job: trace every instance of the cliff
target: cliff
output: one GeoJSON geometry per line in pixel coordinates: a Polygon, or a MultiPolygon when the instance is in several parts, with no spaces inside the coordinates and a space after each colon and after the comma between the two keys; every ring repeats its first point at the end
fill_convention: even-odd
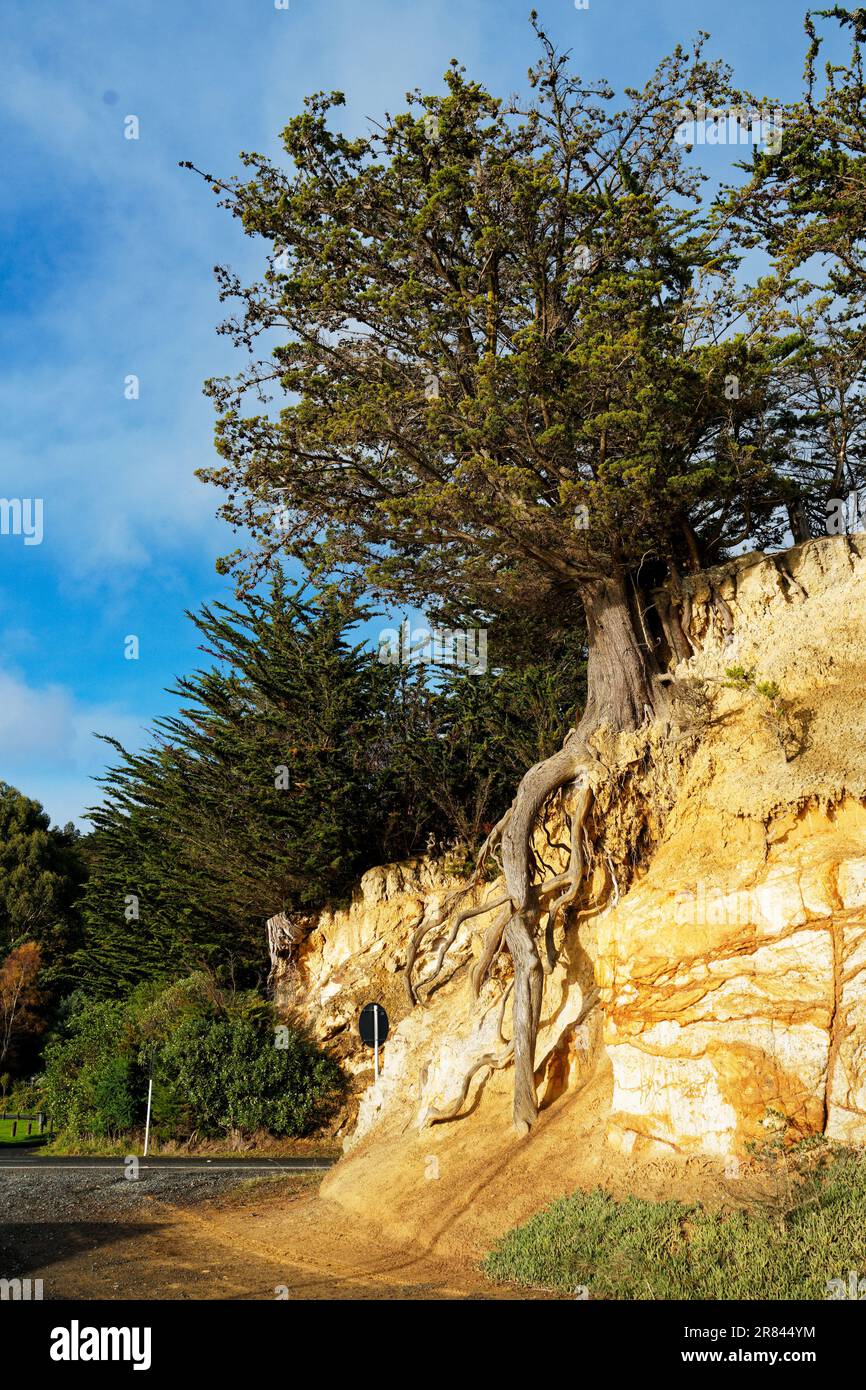
{"type": "MultiPolygon", "coordinates": [[[[352,1210],[378,1203],[383,1225],[416,1238],[464,1239],[473,1226],[489,1237],[551,1198],[590,1180],[664,1192],[689,1161],[691,1174],[736,1175],[754,1145],[818,1134],[857,1144],[866,1142],[866,725],[862,691],[866,666],[866,535],[815,540],[779,556],[750,555],[685,583],[691,655],[672,670],[673,715],[630,748],[624,739],[598,753],[611,769],[607,854],[596,862],[587,900],[566,925],[560,965],[547,977],[537,1059],[541,1120],[528,1138],[516,1142],[509,1128],[508,1071],[477,1070],[458,1120],[428,1127],[429,1111],[458,1099],[467,1070],[508,1036],[508,961],[500,961],[474,1005],[466,982],[479,942],[467,920],[449,956],[450,974],[412,1010],[400,974],[409,938],[422,914],[436,914],[457,867],[420,861],[367,873],[350,907],[324,915],[275,972],[278,1000],[339,1052],[358,1086],[345,1155],[322,1190],[352,1210]],[[357,1010],[367,999],[383,1002],[392,1021],[380,1081],[372,1086],[372,1057],[357,1038],[357,1010]]],[[[561,861],[561,810],[555,810],[539,846],[555,869],[561,861]]],[[[445,929],[425,943],[429,970],[445,929]]]]}

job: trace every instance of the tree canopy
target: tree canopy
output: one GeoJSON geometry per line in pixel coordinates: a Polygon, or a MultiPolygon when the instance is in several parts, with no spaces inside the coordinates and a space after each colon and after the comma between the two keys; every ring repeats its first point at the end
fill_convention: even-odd
{"type": "Polygon", "coordinates": [[[632,571],[640,564],[694,568],[750,536],[760,543],[780,538],[787,484],[778,463],[784,452],[770,378],[786,346],[757,320],[744,326],[735,244],[702,197],[702,180],[675,139],[678,109],[733,98],[725,66],[679,47],[620,107],[608,86],[579,79],[535,22],[542,56],[530,75],[532,100],[501,102],[452,62],[441,97],[409,93],[409,108],[354,139],[331,127],[343,94],[316,94],[282,132],[288,170],[256,154],[243,155],[249,179],[206,177],[248,234],[271,244],[270,265],[261,282],[245,288],[227,269],[219,271],[221,296],[241,303],[223,329],[252,355],[248,371],[208,384],[219,411],[217,446],[225,462],[202,475],[225,490],[224,515],[253,534],[259,559],[287,550],[317,573],[357,570],[375,587],[458,619],[528,615],[551,633],[578,620],[578,599],[597,578],[632,571]],[[250,393],[265,403],[275,391],[281,406],[249,413],[250,393]],[[261,336],[277,344],[266,360],[254,357],[261,336]]]}

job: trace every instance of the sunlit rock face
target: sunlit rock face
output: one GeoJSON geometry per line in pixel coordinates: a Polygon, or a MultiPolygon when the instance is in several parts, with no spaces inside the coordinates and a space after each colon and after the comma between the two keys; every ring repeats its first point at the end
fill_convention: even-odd
{"type": "MultiPolygon", "coordinates": [[[[615,888],[598,867],[581,909],[563,925],[559,965],[546,980],[535,1077],[543,1114],[563,1098],[592,1094],[592,1121],[621,1153],[736,1155],[758,1146],[820,1133],[847,1142],[866,1143],[866,575],[866,535],[813,541],[781,557],[747,556],[713,574],[686,581],[692,656],[671,673],[687,700],[651,736],[649,755],[641,754],[642,789],[622,778],[617,795],[632,797],[633,814],[653,817],[652,845],[629,875],[619,873],[614,827],[607,831],[615,888]]],[[[458,882],[457,869],[420,860],[365,874],[350,906],[321,915],[295,952],[275,970],[277,999],[342,1058],[356,1089],[342,1132],[361,1173],[365,1139],[387,1133],[408,1151],[432,1110],[452,1105],[470,1068],[485,1054],[500,1054],[510,1029],[508,958],[501,960],[475,1002],[467,981],[481,942],[478,919],[466,922],[450,950],[444,980],[412,1010],[401,977],[409,938],[420,920],[435,922],[446,892],[458,882]],[[392,1023],[375,1086],[372,1056],[357,1037],[357,1014],[364,1001],[384,1003],[392,1023]]],[[[460,1125],[437,1128],[437,1145],[469,1152],[469,1136],[509,1109],[510,1069],[481,1071],[470,1084],[460,1125]]],[[[430,931],[415,975],[423,981],[445,936],[445,927],[430,931]]],[[[341,1168],[342,1191],[349,1192],[353,1170],[341,1168]]],[[[550,839],[561,840],[562,824],[550,824],[550,839]]],[[[601,750],[612,767],[617,747],[601,750]]]]}
{"type": "Polygon", "coordinates": [[[776,561],[750,555],[719,576],[716,590],[733,614],[733,633],[724,633],[716,617],[712,576],[692,581],[694,656],[675,675],[715,694],[713,714],[682,782],[658,852],[617,908],[595,923],[595,962],[604,1013],[603,1040],[615,1077],[608,1137],[623,1152],[648,1148],[717,1154],[741,1153],[751,1145],[817,1134],[857,1143],[866,1142],[866,1017],[863,1004],[866,951],[866,628],[866,536],[809,542],[776,561]],[[755,681],[777,690],[769,698],[755,691],[755,681]]]}
{"type": "Polygon", "coordinates": [[[866,1015],[864,1011],[863,967],[866,963],[866,912],[862,904],[866,860],[846,857],[852,841],[866,837],[866,818],[860,805],[851,801],[830,818],[821,813],[807,814],[770,860],[749,873],[750,883],[701,882],[672,894],[655,886],[655,868],[599,928],[596,972],[603,990],[604,1042],[615,1076],[609,1134],[614,1145],[627,1153],[640,1146],[728,1154],[779,1135],[791,1139],[816,1133],[859,1142],[866,1140],[866,1015]]]}

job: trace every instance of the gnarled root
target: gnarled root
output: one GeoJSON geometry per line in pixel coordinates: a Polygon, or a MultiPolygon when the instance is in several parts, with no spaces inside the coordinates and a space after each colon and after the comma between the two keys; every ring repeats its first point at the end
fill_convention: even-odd
{"type": "MultiPolygon", "coordinates": [[[[471,1079],[483,1065],[503,1066],[513,1058],[515,1070],[514,1123],[518,1133],[526,1134],[538,1114],[533,1065],[541,1011],[545,968],[549,971],[555,967],[554,931],[559,913],[578,896],[585,868],[583,840],[592,793],[589,783],[589,764],[574,733],[561,750],[526,773],[511,808],[482,848],[489,856],[496,833],[502,836],[505,893],[495,891],[484,903],[459,912],[440,946],[432,970],[422,983],[431,987],[442,970],[445,958],[464,922],[492,911],[497,913],[484,933],[481,952],[470,975],[474,995],[478,994],[504,944],[512,959],[514,976],[503,999],[502,1011],[509,994],[513,994],[512,1042],[506,1054],[492,1061],[489,1053],[469,1070],[456,1103],[447,1109],[428,1112],[429,1124],[453,1118],[463,1106],[471,1079]],[[530,843],[539,814],[552,793],[575,781],[578,793],[571,819],[569,861],[566,871],[537,884],[533,882],[535,862],[530,843]],[[545,910],[548,916],[543,967],[535,934],[545,910]]],[[[411,984],[411,972],[423,939],[446,920],[458,896],[454,894],[434,922],[417,924],[408,949],[405,978],[412,1002],[418,1001],[417,989],[411,984]]]]}
{"type": "Polygon", "coordinates": [[[513,1049],[515,1066],[513,1120],[516,1132],[522,1135],[528,1133],[537,1116],[537,1100],[534,1078],[535,1046],[540,1018],[543,989],[543,972],[534,935],[536,916],[531,907],[513,915],[506,929],[505,938],[514,964],[513,1017],[513,1049]]]}
{"type": "Polygon", "coordinates": [[[426,1114],[425,1123],[431,1125],[456,1118],[464,1103],[472,1080],[480,1069],[487,1067],[492,1071],[502,1069],[511,1059],[513,1047],[509,1046],[503,1054],[497,1058],[495,1054],[486,1054],[477,1060],[468,1071],[464,1077],[458,1097],[453,1104],[446,1109],[431,1108],[426,1114]]]}
{"type": "MultiPolygon", "coordinates": [[[[543,967],[546,974],[551,974],[557,963],[557,955],[554,944],[554,934],[557,916],[561,910],[572,902],[579,892],[584,870],[584,857],[582,839],[587,816],[592,797],[591,787],[585,783],[580,792],[572,814],[570,856],[568,872],[564,875],[565,883],[563,890],[548,908],[548,920],[545,935],[545,955],[543,967]]],[[[548,891],[555,886],[551,883],[547,885],[548,891]]],[[[557,887],[561,880],[556,879],[557,887]]]]}

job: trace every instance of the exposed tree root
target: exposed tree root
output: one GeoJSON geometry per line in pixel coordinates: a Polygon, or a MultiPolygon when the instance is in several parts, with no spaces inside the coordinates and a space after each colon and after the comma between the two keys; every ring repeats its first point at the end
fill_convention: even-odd
{"type": "MultiPolygon", "coordinates": [[[[474,872],[467,884],[449,897],[435,921],[417,924],[409,946],[405,975],[410,1001],[419,1002],[410,977],[424,937],[450,919],[464,896],[479,885],[495,851],[500,847],[502,873],[486,902],[459,912],[438,951],[431,973],[422,981],[429,995],[464,922],[495,911],[470,977],[476,998],[503,947],[511,957],[513,977],[505,998],[512,997],[512,1043],[500,1058],[489,1053],[474,1063],[463,1079],[457,1101],[446,1109],[426,1112],[430,1124],[454,1118],[464,1103],[472,1078],[485,1066],[497,1069],[514,1060],[513,1120],[517,1133],[526,1134],[536,1118],[535,1055],[545,977],[557,966],[556,929],[559,916],[576,902],[595,856],[588,821],[602,784],[612,775],[590,740],[603,726],[614,735],[636,730],[667,709],[667,699],[656,664],[638,592],[632,597],[622,579],[599,579],[583,596],[589,635],[588,696],[582,719],[557,752],[529,769],[522,779],[512,805],[483,843],[474,872]],[[544,823],[544,809],[550,799],[565,788],[575,789],[568,847],[555,845],[544,827],[547,844],[569,853],[566,871],[556,874],[532,845],[535,833],[544,823]],[[542,961],[538,937],[546,913],[542,961]]],[[[683,621],[676,615],[674,654],[689,655],[689,611],[682,601],[683,621]]],[[[732,621],[729,607],[719,598],[716,603],[725,626],[732,621]]],[[[607,862],[614,891],[620,893],[609,852],[607,862]]]]}
{"type": "MultiPolygon", "coordinates": [[[[420,984],[432,987],[464,922],[492,911],[497,914],[484,933],[481,952],[472,970],[471,983],[476,998],[504,944],[511,956],[514,974],[501,1004],[503,1016],[506,998],[513,995],[513,1041],[501,1059],[487,1055],[472,1065],[462,1082],[458,1100],[446,1110],[427,1111],[428,1124],[453,1118],[463,1106],[471,1080],[484,1065],[499,1068],[513,1059],[515,1068],[514,1121],[518,1133],[527,1133],[538,1112],[534,1080],[534,1056],[542,1003],[544,974],[554,970],[557,958],[554,934],[559,913],[574,901],[581,889],[587,860],[584,845],[585,827],[593,796],[589,781],[591,766],[574,733],[559,752],[530,770],[524,778],[510,810],[496,829],[503,837],[503,862],[504,894],[496,890],[486,902],[458,913],[438,951],[432,970],[420,984]],[[578,786],[571,820],[568,868],[537,883],[533,882],[537,861],[531,850],[531,838],[538,817],[549,797],[572,782],[578,786]],[[544,965],[539,954],[535,931],[546,911],[544,965]]],[[[405,979],[413,1002],[418,1000],[418,987],[411,984],[411,971],[424,938],[447,920],[457,895],[453,895],[435,920],[417,925],[408,949],[405,979]]],[[[483,847],[489,855],[494,832],[483,847]]],[[[502,1015],[498,1031],[502,1037],[502,1015]]]]}
{"type": "Polygon", "coordinates": [[[486,1054],[477,1060],[465,1075],[457,1100],[446,1109],[431,1108],[426,1114],[425,1123],[431,1125],[456,1118],[464,1103],[472,1080],[480,1069],[487,1067],[492,1071],[502,1069],[511,1059],[513,1047],[509,1046],[501,1056],[497,1057],[493,1054],[486,1054]]]}

